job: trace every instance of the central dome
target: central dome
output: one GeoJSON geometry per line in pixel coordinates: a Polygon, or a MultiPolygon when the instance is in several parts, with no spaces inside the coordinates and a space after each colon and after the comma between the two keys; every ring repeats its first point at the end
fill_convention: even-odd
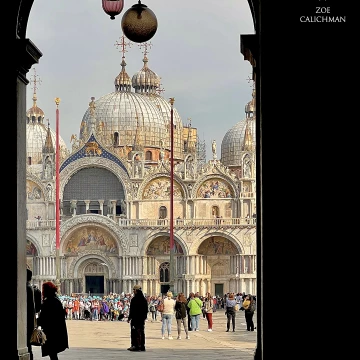
{"type": "MultiPolygon", "coordinates": [[[[143,129],[144,146],[149,147],[153,146],[158,147],[160,140],[164,140],[168,137],[167,126],[162,116],[155,103],[150,100],[148,96],[136,93],[116,91],[103,96],[95,101],[95,114],[96,122],[103,122],[105,145],[110,145],[114,143],[114,137],[117,132],[119,140],[118,146],[133,145],[136,131],[139,125],[143,129]]],[[[89,129],[91,115],[89,107],[84,115],[82,123],[89,129]]],[[[83,130],[80,134],[80,138],[85,141],[83,130]]]]}

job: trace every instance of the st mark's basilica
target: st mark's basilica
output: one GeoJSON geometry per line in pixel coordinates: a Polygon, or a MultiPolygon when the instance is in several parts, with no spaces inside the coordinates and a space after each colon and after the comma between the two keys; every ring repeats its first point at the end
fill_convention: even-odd
{"type": "MultiPolygon", "coordinates": [[[[171,106],[168,100],[161,96],[159,75],[149,68],[149,60],[145,51],[142,69],[130,77],[126,71],[125,57],[122,58],[121,70],[108,89],[113,91],[97,99],[91,98],[79,126],[79,133],[71,136],[71,150],[60,136],[59,190],[60,224],[59,275],[61,294],[86,293],[96,294],[130,292],[135,283],[140,283],[145,294],[154,295],[168,291],[170,278],[170,242],[169,233],[170,200],[171,106]]],[[[184,124],[177,110],[173,108],[173,151],[174,165],[173,200],[175,256],[174,292],[196,292],[222,295],[230,291],[256,294],[256,236],[255,89],[250,100],[246,105],[243,117],[227,131],[222,141],[219,157],[216,143],[212,141],[212,157],[206,161],[204,142],[200,141],[197,130],[188,122],[184,124]]],[[[36,84],[33,93],[33,105],[27,112],[27,177],[26,181],[27,207],[27,262],[33,271],[33,282],[40,287],[43,282],[56,279],[56,133],[45,120],[45,114],[37,104],[36,84]]]]}

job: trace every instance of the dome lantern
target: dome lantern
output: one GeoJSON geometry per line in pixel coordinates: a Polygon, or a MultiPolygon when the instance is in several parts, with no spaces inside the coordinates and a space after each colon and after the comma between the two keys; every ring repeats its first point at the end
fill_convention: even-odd
{"type": "MultiPolygon", "coordinates": [[[[148,67],[147,49],[145,49],[144,54],[143,62],[144,64],[141,70],[134,74],[132,78],[132,86],[135,90],[136,93],[155,94],[160,85],[160,77],[153,71],[148,67]]],[[[148,44],[144,46],[151,46],[151,44],[148,44]]]]}

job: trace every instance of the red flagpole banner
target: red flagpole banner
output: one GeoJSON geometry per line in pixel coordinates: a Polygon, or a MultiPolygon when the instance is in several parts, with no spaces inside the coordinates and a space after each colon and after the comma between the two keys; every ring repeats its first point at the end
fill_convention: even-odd
{"type": "Polygon", "coordinates": [[[56,97],[55,102],[57,107],[56,110],[56,154],[55,152],[56,158],[56,179],[55,177],[56,185],[56,249],[60,249],[60,196],[59,198],[60,190],[59,168],[60,162],[60,155],[59,134],[59,110],[58,105],[59,107],[60,99],[56,97]]]}
{"type": "Polygon", "coordinates": [[[170,98],[171,110],[171,128],[170,137],[171,143],[170,172],[170,249],[174,250],[173,221],[173,199],[174,167],[174,137],[173,110],[174,98],[170,98]]]}

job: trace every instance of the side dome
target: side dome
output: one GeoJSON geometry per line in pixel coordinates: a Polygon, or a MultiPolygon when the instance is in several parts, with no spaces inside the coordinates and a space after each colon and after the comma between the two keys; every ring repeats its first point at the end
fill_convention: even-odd
{"type": "MultiPolygon", "coordinates": [[[[47,136],[48,130],[47,126],[42,122],[36,121],[32,121],[30,117],[27,117],[26,132],[26,153],[27,159],[31,158],[31,164],[41,164],[43,159],[43,149],[46,143],[47,136]]],[[[59,145],[61,150],[60,153],[60,158],[63,159],[68,156],[69,152],[63,139],[59,135],[59,145]]],[[[56,132],[50,129],[50,133],[52,142],[55,149],[56,141],[56,132]]]]}
{"type": "Polygon", "coordinates": [[[143,60],[144,64],[141,70],[134,74],[132,78],[132,86],[135,90],[136,93],[149,93],[154,94],[156,90],[160,84],[160,77],[153,71],[147,66],[148,60],[147,56],[145,55],[143,60]]]}
{"type": "MultiPolygon", "coordinates": [[[[171,107],[170,103],[158,94],[152,94],[149,98],[150,101],[154,103],[161,115],[166,125],[168,133],[167,137],[163,139],[164,147],[170,149],[171,147],[170,140],[171,112],[171,107]]],[[[180,158],[183,156],[183,124],[179,114],[177,110],[173,107],[173,113],[174,135],[174,156],[180,158]]]]}
{"type": "Polygon", "coordinates": [[[230,130],[228,130],[223,139],[221,145],[221,162],[226,166],[241,166],[241,153],[247,145],[247,137],[250,131],[252,138],[252,143],[255,147],[255,121],[249,121],[248,119],[244,119],[239,122],[233,126],[230,130]]]}
{"type": "MultiPolygon", "coordinates": [[[[143,147],[158,147],[160,140],[166,139],[168,135],[165,121],[162,117],[160,112],[154,103],[148,97],[141,94],[121,91],[116,91],[103,96],[95,101],[95,115],[96,121],[103,123],[103,137],[104,145],[108,145],[129,146],[133,145],[138,125],[142,128],[143,147]],[[115,145],[115,139],[118,139],[115,145]]],[[[80,129],[80,139],[87,142],[90,129],[91,115],[89,107],[84,114],[80,129]]]]}
{"type": "Polygon", "coordinates": [[[42,109],[37,106],[37,97],[35,93],[34,94],[32,99],[33,101],[33,105],[26,113],[26,117],[32,121],[33,122],[39,122],[39,123],[43,122],[45,115],[42,109]]]}

